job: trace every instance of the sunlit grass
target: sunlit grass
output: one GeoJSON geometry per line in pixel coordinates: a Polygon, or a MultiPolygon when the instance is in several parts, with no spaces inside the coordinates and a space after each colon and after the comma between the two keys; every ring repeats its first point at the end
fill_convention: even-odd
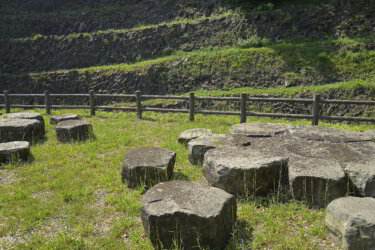
{"type": "MultiPolygon", "coordinates": [[[[187,150],[177,142],[178,135],[185,130],[199,127],[212,129],[216,133],[226,133],[233,124],[239,123],[239,117],[233,116],[196,115],[196,122],[189,122],[187,114],[161,114],[150,112],[144,112],[142,120],[138,120],[134,113],[112,112],[104,112],[98,111],[96,117],[90,117],[87,111],[78,110],[77,112],[93,124],[96,139],[78,143],[64,144],[57,142],[54,127],[49,124],[50,116],[44,114],[47,131],[47,141],[32,147],[32,152],[36,160],[29,164],[5,164],[0,171],[0,180],[8,180],[0,184],[0,245],[20,249],[151,249],[150,243],[143,233],[143,228],[139,216],[140,201],[142,188],[131,190],[121,180],[120,174],[123,158],[123,153],[132,148],[146,146],[164,147],[177,152],[175,171],[178,175],[195,182],[203,181],[202,168],[193,166],[188,162],[187,150]]],[[[294,202],[283,204],[276,202],[272,197],[264,200],[240,199],[238,203],[238,222],[229,249],[246,249],[251,246],[256,249],[289,247],[293,249],[317,249],[321,246],[329,247],[331,243],[327,238],[327,233],[323,222],[324,210],[312,210],[299,203],[294,202]]],[[[323,125],[359,130],[374,129],[374,125],[356,125],[324,124],[323,125]]],[[[249,122],[285,122],[309,124],[311,121],[296,121],[268,119],[259,119],[249,116],[249,122]]],[[[72,112],[61,110],[52,113],[72,112]]],[[[45,110],[36,110],[43,114],[45,110]]],[[[13,112],[20,111],[14,108],[13,112]]]]}

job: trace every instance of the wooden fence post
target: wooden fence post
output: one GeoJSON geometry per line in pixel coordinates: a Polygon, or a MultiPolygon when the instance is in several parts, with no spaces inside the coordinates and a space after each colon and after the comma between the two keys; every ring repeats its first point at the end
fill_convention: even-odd
{"type": "Polygon", "coordinates": [[[50,94],[48,90],[46,90],[44,91],[45,99],[45,104],[46,112],[49,116],[51,113],[50,94]]]}
{"type": "Polygon", "coordinates": [[[194,115],[195,105],[194,92],[191,92],[189,98],[189,121],[194,121],[194,115]]]}
{"type": "Polygon", "coordinates": [[[246,123],[247,118],[246,115],[247,98],[247,94],[243,93],[241,95],[240,112],[241,113],[240,116],[240,123],[246,123]]]}
{"type": "Polygon", "coordinates": [[[95,116],[95,98],[94,91],[92,90],[90,90],[89,93],[90,110],[90,112],[91,116],[95,116]]]}
{"type": "Polygon", "coordinates": [[[138,119],[142,119],[142,105],[141,100],[142,102],[141,97],[141,91],[136,91],[136,115],[138,119]]]}
{"type": "Polygon", "coordinates": [[[316,127],[319,123],[319,119],[320,109],[319,105],[320,100],[320,96],[319,94],[315,94],[313,97],[313,101],[312,114],[313,116],[312,121],[312,125],[316,125],[316,127]]]}
{"type": "Polygon", "coordinates": [[[6,113],[10,113],[11,112],[10,109],[9,93],[9,92],[10,91],[6,90],[4,92],[4,99],[5,111],[6,113]]]}

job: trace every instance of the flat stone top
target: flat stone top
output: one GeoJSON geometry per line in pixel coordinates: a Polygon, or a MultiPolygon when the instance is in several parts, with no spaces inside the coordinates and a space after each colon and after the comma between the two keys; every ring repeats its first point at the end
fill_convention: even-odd
{"type": "Polygon", "coordinates": [[[36,119],[38,120],[43,117],[42,116],[40,113],[32,112],[22,112],[18,113],[13,113],[7,114],[7,118],[10,119],[36,119]]]}
{"type": "Polygon", "coordinates": [[[293,125],[288,124],[268,123],[241,123],[243,124],[239,124],[233,125],[231,129],[230,128],[230,133],[235,134],[242,134],[251,137],[269,137],[273,136],[287,133],[289,128],[293,126],[293,125]]]}
{"type": "Polygon", "coordinates": [[[124,155],[124,163],[126,167],[140,167],[144,166],[146,167],[150,166],[151,167],[166,167],[171,159],[176,153],[167,149],[162,148],[150,147],[141,147],[143,148],[138,148],[127,151],[124,155]]]}
{"type": "Polygon", "coordinates": [[[34,119],[0,119],[0,127],[23,127],[36,124],[40,124],[40,122],[38,120],[34,119]]]}
{"type": "Polygon", "coordinates": [[[222,167],[234,169],[257,169],[262,167],[271,165],[277,163],[288,163],[288,157],[281,157],[275,156],[254,150],[249,147],[243,147],[241,148],[228,146],[226,147],[221,147],[214,149],[209,150],[205,155],[205,162],[213,162],[219,166],[222,167]]]}
{"type": "Polygon", "coordinates": [[[220,134],[214,134],[207,136],[199,137],[196,139],[189,141],[188,146],[190,147],[202,145],[203,146],[211,146],[215,147],[224,146],[247,146],[251,144],[251,139],[243,135],[236,135],[228,134],[230,135],[220,134]]]}
{"type": "Polygon", "coordinates": [[[200,184],[187,181],[171,181],[157,184],[146,192],[142,199],[147,208],[148,214],[153,215],[172,214],[178,212],[182,212],[190,214],[195,214],[202,217],[214,217],[220,214],[225,203],[230,199],[234,199],[234,196],[220,189],[211,187],[204,186],[200,184]]]}
{"type": "Polygon", "coordinates": [[[79,117],[79,115],[70,113],[66,113],[64,114],[54,115],[50,118],[58,120],[63,119],[78,119],[79,117]]]}
{"type": "Polygon", "coordinates": [[[326,127],[319,126],[297,125],[298,126],[293,126],[288,129],[290,135],[297,138],[306,140],[317,141],[324,141],[334,143],[360,142],[361,141],[371,140],[371,133],[366,134],[366,133],[341,129],[326,127]]]}
{"type": "Polygon", "coordinates": [[[211,135],[212,134],[212,130],[208,129],[200,128],[197,128],[193,129],[187,130],[181,133],[178,140],[181,141],[181,140],[185,141],[189,141],[189,140],[197,138],[203,136],[211,135]]]}
{"type": "Polygon", "coordinates": [[[344,197],[334,200],[328,205],[327,210],[333,214],[334,216],[339,218],[340,220],[345,221],[351,218],[362,218],[363,220],[372,224],[375,224],[375,198],[367,197],[363,198],[348,196],[349,197],[344,197]]]}
{"type": "Polygon", "coordinates": [[[12,141],[14,142],[0,143],[0,151],[13,151],[21,149],[25,149],[30,147],[30,143],[26,141],[12,141]]]}
{"type": "Polygon", "coordinates": [[[344,172],[339,164],[335,159],[330,152],[329,148],[335,148],[337,144],[312,141],[306,141],[290,137],[273,137],[269,138],[265,138],[256,140],[248,150],[253,149],[275,156],[284,157],[289,157],[289,170],[290,176],[300,175],[305,176],[310,176],[330,178],[336,179],[335,178],[344,176],[344,172]]]}
{"type": "Polygon", "coordinates": [[[64,120],[66,121],[59,122],[56,127],[56,129],[69,129],[75,127],[91,125],[88,121],[82,120],[64,120]]]}

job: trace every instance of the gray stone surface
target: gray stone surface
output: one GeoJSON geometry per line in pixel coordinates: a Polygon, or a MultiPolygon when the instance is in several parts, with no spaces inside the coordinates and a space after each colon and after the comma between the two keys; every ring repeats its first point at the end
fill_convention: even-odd
{"type": "Polygon", "coordinates": [[[199,137],[212,135],[212,131],[208,129],[200,128],[197,128],[193,129],[187,130],[181,133],[178,139],[178,141],[179,143],[184,145],[187,146],[188,142],[199,137]]]}
{"type": "Polygon", "coordinates": [[[174,247],[178,247],[178,249],[224,249],[231,235],[236,218],[236,209],[237,209],[235,197],[220,189],[204,186],[200,184],[184,181],[172,181],[158,184],[146,192],[143,198],[143,204],[141,208],[141,218],[143,222],[145,232],[156,249],[168,249],[174,247]]]}
{"type": "Polygon", "coordinates": [[[27,141],[31,143],[41,140],[42,130],[40,121],[33,119],[0,119],[0,142],[23,141],[27,141]]]}
{"type": "Polygon", "coordinates": [[[355,142],[351,143],[339,144],[334,147],[329,148],[329,152],[333,159],[336,159],[340,164],[350,179],[354,186],[355,191],[358,195],[363,196],[375,197],[375,142],[355,142]]]}
{"type": "Polygon", "coordinates": [[[90,138],[94,136],[93,133],[92,126],[88,121],[82,120],[67,120],[61,122],[57,124],[56,129],[56,133],[58,141],[63,142],[68,142],[84,140],[90,138]]]}
{"type": "Polygon", "coordinates": [[[51,117],[50,123],[54,125],[57,125],[59,122],[67,120],[78,120],[80,119],[79,115],[75,114],[67,113],[66,114],[54,115],[51,117]]]}
{"type": "Polygon", "coordinates": [[[325,207],[331,201],[337,198],[347,196],[349,183],[347,178],[339,163],[333,159],[329,149],[338,146],[336,144],[312,141],[306,141],[294,138],[286,137],[273,137],[255,140],[249,149],[254,149],[274,156],[285,157],[289,158],[288,166],[289,172],[289,182],[291,193],[294,199],[306,201],[311,207],[325,207]]]}
{"type": "Polygon", "coordinates": [[[0,143],[0,164],[3,163],[18,161],[29,161],[31,155],[30,150],[30,143],[26,141],[14,141],[12,142],[0,143]]]}
{"type": "Polygon", "coordinates": [[[150,147],[144,147],[142,148],[138,148],[127,151],[124,156],[124,166],[122,172],[122,180],[127,182],[129,188],[136,187],[142,185],[146,185],[150,187],[160,182],[168,180],[173,176],[173,170],[176,158],[176,153],[167,149],[162,148],[150,147]]]}
{"type": "Polygon", "coordinates": [[[288,133],[288,129],[294,126],[289,124],[267,123],[241,123],[243,124],[239,124],[233,125],[231,129],[230,128],[230,133],[235,134],[241,134],[245,135],[249,137],[270,137],[278,135],[280,135],[288,133]]]}
{"type": "Polygon", "coordinates": [[[249,150],[249,147],[231,147],[221,147],[210,150],[204,155],[204,175],[208,182],[213,186],[224,190],[232,194],[265,195],[284,190],[288,187],[288,158],[273,156],[269,154],[265,154],[256,150],[249,150]]]}
{"type": "Polygon", "coordinates": [[[327,127],[319,126],[297,125],[298,126],[293,126],[288,129],[289,133],[291,136],[299,139],[315,141],[322,141],[334,143],[343,143],[354,142],[367,141],[372,139],[371,133],[369,132],[366,133],[341,129],[327,127]]]}
{"type": "Polygon", "coordinates": [[[22,112],[18,113],[10,113],[6,115],[7,119],[29,119],[38,120],[41,124],[41,136],[43,137],[45,134],[45,125],[43,116],[39,113],[33,112],[22,112]]]}
{"type": "Polygon", "coordinates": [[[375,250],[375,199],[369,197],[365,198],[351,197],[343,197],[345,198],[340,198],[333,201],[327,206],[326,213],[326,225],[328,226],[330,235],[340,248],[347,250],[375,250]]]}
{"type": "Polygon", "coordinates": [[[189,150],[188,156],[189,162],[194,165],[202,166],[204,159],[204,154],[210,149],[222,146],[249,146],[251,143],[251,139],[243,135],[236,135],[228,134],[230,135],[220,134],[213,134],[213,135],[201,137],[190,141],[188,144],[188,152],[189,150]]]}

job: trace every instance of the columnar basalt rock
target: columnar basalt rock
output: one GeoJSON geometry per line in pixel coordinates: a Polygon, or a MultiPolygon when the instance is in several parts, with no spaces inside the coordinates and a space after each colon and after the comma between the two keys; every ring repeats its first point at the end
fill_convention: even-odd
{"type": "Polygon", "coordinates": [[[154,247],[158,249],[169,249],[175,247],[183,249],[200,249],[204,248],[215,249],[224,249],[231,235],[236,218],[236,211],[237,209],[235,197],[220,189],[204,186],[200,184],[184,181],[171,181],[157,184],[146,192],[142,199],[141,216],[145,232],[150,239],[154,247]]]}
{"type": "Polygon", "coordinates": [[[31,119],[0,119],[0,142],[23,141],[27,141],[31,143],[41,140],[41,136],[43,133],[43,129],[39,120],[31,119]]]}
{"type": "Polygon", "coordinates": [[[375,249],[375,199],[368,197],[364,198],[352,197],[343,197],[333,201],[327,206],[326,213],[326,224],[329,229],[329,233],[332,239],[342,248],[346,250],[355,250],[359,249],[367,250],[371,250],[375,249]]]}
{"type": "Polygon", "coordinates": [[[51,118],[50,123],[54,125],[57,125],[59,122],[67,120],[78,120],[80,119],[79,115],[75,114],[66,113],[66,114],[57,115],[53,115],[51,118]]]}
{"type": "Polygon", "coordinates": [[[299,139],[292,138],[288,137],[275,137],[255,140],[249,150],[253,149],[276,156],[289,158],[288,166],[289,174],[289,182],[291,194],[294,199],[305,201],[312,207],[325,207],[331,201],[340,197],[346,196],[349,191],[349,181],[338,161],[336,161],[330,153],[329,148],[337,146],[336,144],[312,141],[306,141],[299,139]]]}
{"type": "Polygon", "coordinates": [[[127,182],[129,188],[133,188],[142,185],[147,185],[149,188],[157,183],[171,179],[176,158],[176,153],[167,149],[162,148],[150,147],[145,147],[141,148],[138,148],[127,151],[124,156],[124,166],[122,172],[122,180],[127,182]]]}
{"type": "Polygon", "coordinates": [[[41,124],[41,136],[43,137],[45,134],[45,125],[43,116],[39,113],[33,112],[21,112],[19,113],[13,113],[7,114],[7,118],[10,119],[29,119],[38,120],[41,124]]]}
{"type": "Polygon", "coordinates": [[[63,142],[69,142],[85,140],[94,137],[92,126],[88,121],[82,120],[67,120],[59,123],[56,127],[56,133],[58,141],[63,142]]]}
{"type": "Polygon", "coordinates": [[[183,145],[187,146],[188,142],[194,139],[205,136],[209,136],[212,135],[212,131],[208,129],[200,128],[197,128],[193,129],[187,130],[181,133],[178,139],[178,142],[183,145]]]}
{"type": "Polygon", "coordinates": [[[30,144],[29,142],[25,141],[12,141],[14,142],[0,143],[0,164],[9,162],[28,161],[31,159],[30,144]]]}
{"type": "Polygon", "coordinates": [[[252,196],[257,195],[266,195],[283,191],[288,190],[288,158],[273,156],[269,154],[265,154],[256,150],[249,150],[249,147],[242,148],[236,147],[220,147],[209,151],[205,154],[204,161],[204,175],[208,182],[213,186],[224,190],[232,194],[244,194],[252,196]]]}
{"type": "Polygon", "coordinates": [[[224,146],[249,146],[251,143],[251,139],[243,135],[237,135],[227,134],[229,135],[221,134],[212,134],[214,135],[200,137],[196,139],[192,140],[188,144],[188,151],[189,149],[188,157],[190,164],[202,166],[204,160],[204,156],[207,151],[214,148],[224,146]]]}

